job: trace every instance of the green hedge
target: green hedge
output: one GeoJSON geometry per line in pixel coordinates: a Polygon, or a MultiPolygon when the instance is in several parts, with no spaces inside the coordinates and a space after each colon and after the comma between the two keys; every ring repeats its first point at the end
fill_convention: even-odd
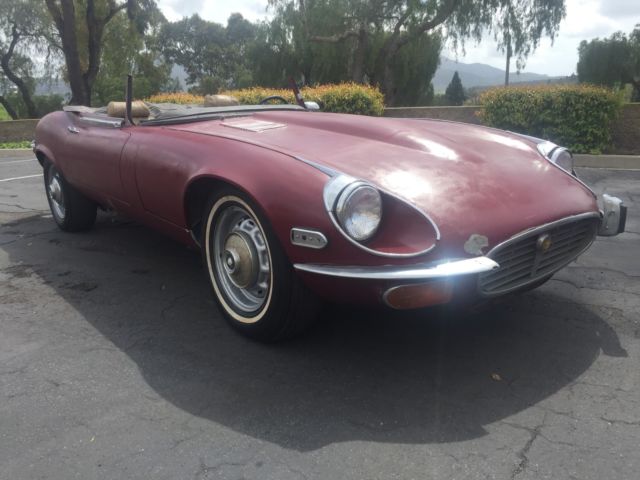
{"type": "MultiPolygon", "coordinates": [[[[384,96],[377,88],[371,86],[352,83],[345,83],[333,85],[324,85],[313,87],[304,87],[301,91],[304,100],[318,102],[323,112],[346,113],[377,116],[383,115],[384,107],[384,96]]],[[[242,104],[254,105],[267,96],[277,95],[283,97],[293,104],[295,100],[292,90],[288,89],[279,89],[255,87],[245,89],[222,91],[221,94],[234,96],[242,104]]],[[[203,103],[203,97],[182,92],[175,93],[162,93],[151,96],[146,100],[152,103],[203,103]]]]}
{"type": "Polygon", "coordinates": [[[519,87],[496,88],[483,92],[480,97],[480,103],[484,108],[479,114],[486,125],[543,138],[568,148],[577,153],[601,153],[609,147],[611,142],[611,126],[618,114],[621,106],[620,97],[611,89],[589,85],[559,85],[553,86],[519,87]]]}

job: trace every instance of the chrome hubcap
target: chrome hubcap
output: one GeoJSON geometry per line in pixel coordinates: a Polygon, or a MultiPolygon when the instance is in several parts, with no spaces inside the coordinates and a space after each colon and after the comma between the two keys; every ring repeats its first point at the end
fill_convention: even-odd
{"type": "Polygon", "coordinates": [[[234,205],[227,208],[220,214],[213,227],[213,256],[219,285],[224,293],[226,298],[233,306],[237,310],[244,313],[256,312],[264,305],[268,296],[270,286],[271,268],[268,248],[259,226],[249,212],[240,206],[234,205]]]}
{"type": "Polygon", "coordinates": [[[48,184],[47,193],[50,200],[53,212],[59,219],[64,219],[66,210],[64,203],[64,197],[60,180],[58,173],[54,173],[50,178],[48,184]]]}

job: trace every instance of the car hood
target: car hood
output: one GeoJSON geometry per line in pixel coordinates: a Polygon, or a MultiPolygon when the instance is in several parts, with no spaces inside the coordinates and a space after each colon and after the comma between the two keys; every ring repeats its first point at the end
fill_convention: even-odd
{"type": "Polygon", "coordinates": [[[174,128],[202,134],[228,137],[270,148],[367,181],[414,204],[430,215],[446,236],[458,236],[463,240],[473,234],[487,236],[491,245],[524,229],[575,214],[597,210],[595,199],[588,189],[540,155],[532,141],[511,133],[474,125],[432,120],[377,118],[360,116],[302,112],[267,112],[246,117],[182,125],[174,128]]]}

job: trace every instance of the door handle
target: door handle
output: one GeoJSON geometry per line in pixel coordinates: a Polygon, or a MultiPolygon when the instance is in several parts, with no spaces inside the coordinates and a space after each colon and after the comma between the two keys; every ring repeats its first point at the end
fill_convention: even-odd
{"type": "Polygon", "coordinates": [[[80,133],[79,129],[74,126],[68,126],[67,128],[69,132],[76,134],[80,133]]]}

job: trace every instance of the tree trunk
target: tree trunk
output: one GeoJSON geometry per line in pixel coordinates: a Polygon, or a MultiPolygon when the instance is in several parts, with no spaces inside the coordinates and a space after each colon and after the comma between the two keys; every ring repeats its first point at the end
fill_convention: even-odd
{"type": "Polygon", "coordinates": [[[393,59],[399,50],[399,46],[397,42],[393,41],[385,44],[379,51],[375,63],[375,69],[372,83],[376,84],[377,83],[385,98],[385,103],[390,106],[394,105],[396,94],[394,77],[391,65],[393,59]]]}
{"type": "Polygon", "coordinates": [[[632,96],[631,101],[634,102],[640,102],[640,78],[637,79],[632,77],[631,81],[634,91],[632,92],[632,96]]]}
{"type": "Polygon", "coordinates": [[[509,86],[510,76],[510,62],[512,54],[511,46],[510,43],[507,46],[506,64],[505,73],[505,86],[509,86]]]}
{"type": "MultiPolygon", "coordinates": [[[[38,113],[35,105],[33,102],[29,88],[23,80],[12,69],[10,63],[15,48],[20,38],[20,36],[14,24],[12,32],[12,39],[8,49],[2,56],[0,59],[0,65],[5,75],[11,82],[15,84],[22,97],[24,103],[27,109],[27,113],[30,118],[38,118],[38,113]]],[[[15,114],[15,110],[11,107],[11,111],[15,114]]]]}
{"type": "Polygon", "coordinates": [[[69,103],[72,105],[90,105],[90,100],[85,89],[76,33],[75,12],[75,8],[73,0],[60,0],[60,8],[55,0],[46,0],[47,7],[54,21],[60,37],[66,65],[68,79],[71,90],[71,98],[69,103]]]}
{"type": "Polygon", "coordinates": [[[356,50],[355,50],[351,77],[354,82],[359,83],[363,83],[364,77],[364,67],[368,42],[368,37],[366,29],[361,27],[356,42],[356,50]]]}
{"type": "Polygon", "coordinates": [[[95,16],[95,4],[94,0],[87,0],[86,22],[88,31],[88,65],[87,70],[82,76],[85,91],[89,102],[91,101],[92,87],[99,71],[101,56],[102,44],[102,40],[106,19],[100,19],[95,16]]]}
{"type": "Polygon", "coordinates": [[[9,103],[4,96],[0,95],[0,105],[2,105],[5,109],[8,114],[13,120],[17,120],[19,118],[18,117],[17,113],[9,103]]]}

